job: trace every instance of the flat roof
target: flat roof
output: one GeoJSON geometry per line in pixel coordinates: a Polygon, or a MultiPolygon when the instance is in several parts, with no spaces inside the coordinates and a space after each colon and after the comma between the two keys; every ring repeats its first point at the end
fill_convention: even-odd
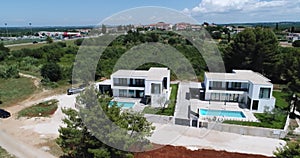
{"type": "Polygon", "coordinates": [[[159,80],[161,81],[162,79],[170,74],[170,70],[167,69],[169,68],[165,68],[151,67],[148,71],[144,70],[119,70],[112,74],[113,77],[123,77],[127,78],[132,77],[136,77],[145,78],[147,80],[159,80]]]}
{"type": "Polygon", "coordinates": [[[253,83],[254,84],[261,84],[268,85],[272,84],[269,79],[260,74],[261,73],[254,72],[251,70],[233,70],[233,72],[231,73],[219,73],[209,72],[205,72],[205,75],[207,79],[216,80],[236,80],[249,81],[253,83]]]}
{"type": "Polygon", "coordinates": [[[109,79],[105,79],[107,80],[104,80],[100,82],[97,82],[94,84],[99,85],[111,85],[111,80],[109,79]]]}

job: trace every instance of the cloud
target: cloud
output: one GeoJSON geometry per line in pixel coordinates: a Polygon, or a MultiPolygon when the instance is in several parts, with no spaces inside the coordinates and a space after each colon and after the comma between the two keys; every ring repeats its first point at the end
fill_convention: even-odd
{"type": "Polygon", "coordinates": [[[226,19],[234,19],[238,20],[239,19],[244,20],[248,19],[251,21],[255,20],[255,17],[258,15],[257,20],[271,21],[267,19],[275,20],[277,19],[282,21],[292,19],[298,19],[297,14],[299,15],[300,11],[300,0],[202,0],[198,5],[192,8],[186,8],[182,10],[182,13],[192,16],[199,17],[203,17],[213,19],[217,19],[221,20],[226,21],[226,19]]]}
{"type": "MultiPolygon", "coordinates": [[[[261,9],[267,8],[278,7],[285,5],[289,1],[285,0],[273,0],[269,1],[253,0],[202,0],[199,5],[189,10],[192,13],[218,13],[234,11],[243,11],[261,9]]],[[[188,11],[187,7],[183,10],[188,13],[188,11]]]]}

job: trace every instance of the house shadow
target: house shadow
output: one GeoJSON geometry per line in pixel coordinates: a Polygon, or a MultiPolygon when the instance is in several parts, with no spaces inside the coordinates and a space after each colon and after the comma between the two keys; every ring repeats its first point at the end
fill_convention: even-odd
{"type": "Polygon", "coordinates": [[[242,109],[249,109],[246,104],[242,103],[238,103],[238,107],[242,109]]]}
{"type": "Polygon", "coordinates": [[[186,100],[190,100],[190,93],[188,92],[186,92],[185,97],[186,100]]]}
{"type": "Polygon", "coordinates": [[[190,111],[190,117],[194,117],[192,116],[199,118],[199,113],[193,112],[195,111],[190,111]]]}
{"type": "Polygon", "coordinates": [[[300,119],[300,115],[298,115],[292,112],[290,112],[289,117],[289,118],[293,119],[297,119],[295,118],[300,119]]]}

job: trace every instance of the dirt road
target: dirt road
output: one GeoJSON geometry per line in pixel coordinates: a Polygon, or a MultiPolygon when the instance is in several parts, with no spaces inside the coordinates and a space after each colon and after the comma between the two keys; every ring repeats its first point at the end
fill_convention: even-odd
{"type": "Polygon", "coordinates": [[[10,153],[17,157],[22,158],[56,158],[49,153],[45,152],[23,142],[18,140],[12,136],[6,133],[5,131],[1,130],[0,131],[0,146],[7,150],[10,153]]]}

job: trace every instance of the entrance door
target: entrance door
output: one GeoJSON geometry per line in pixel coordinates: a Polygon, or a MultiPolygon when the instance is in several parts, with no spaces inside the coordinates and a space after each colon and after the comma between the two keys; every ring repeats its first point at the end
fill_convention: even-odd
{"type": "Polygon", "coordinates": [[[253,100],[252,110],[258,110],[258,108],[259,100],[253,100]]]}

